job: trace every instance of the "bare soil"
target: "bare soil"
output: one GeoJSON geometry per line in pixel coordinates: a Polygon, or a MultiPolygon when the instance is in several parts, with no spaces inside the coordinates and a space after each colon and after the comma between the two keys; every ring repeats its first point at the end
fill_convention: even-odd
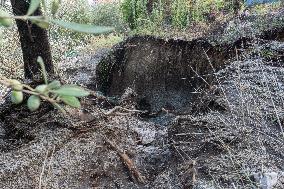
{"type": "Polygon", "coordinates": [[[82,108],[78,110],[68,108],[69,116],[64,116],[45,103],[38,112],[30,113],[25,106],[14,106],[7,103],[1,107],[0,122],[0,188],[142,188],[280,188],[284,188],[284,121],[283,112],[284,71],[283,62],[284,44],[282,38],[272,39],[251,38],[217,46],[203,40],[186,41],[178,40],[167,40],[151,37],[135,37],[127,40],[109,52],[103,51],[94,56],[84,57],[78,60],[62,62],[62,80],[95,89],[103,89],[82,100],[82,108]],[[188,78],[189,83],[182,83],[179,76],[188,78]],[[173,75],[164,75],[170,71],[173,75]],[[187,69],[188,65],[195,69],[187,69]],[[107,77],[99,80],[102,75],[107,77]]]}

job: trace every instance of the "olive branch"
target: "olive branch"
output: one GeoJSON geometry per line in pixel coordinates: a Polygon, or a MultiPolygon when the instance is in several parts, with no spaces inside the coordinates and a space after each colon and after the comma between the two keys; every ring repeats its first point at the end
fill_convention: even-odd
{"type": "MultiPolygon", "coordinates": [[[[43,101],[46,101],[52,104],[56,108],[65,114],[66,113],[65,109],[60,105],[64,104],[76,108],[80,108],[81,105],[79,99],[80,97],[84,97],[89,95],[90,93],[84,89],[78,86],[74,85],[63,85],[57,80],[51,81],[53,82],[48,82],[47,74],[43,60],[40,56],[37,60],[41,68],[44,84],[39,85],[35,88],[34,88],[19,81],[14,79],[9,79],[0,75],[0,84],[8,87],[12,89],[11,95],[11,99],[12,103],[17,104],[21,104],[24,99],[24,94],[29,94],[30,96],[27,101],[27,105],[30,111],[37,111],[43,101]]],[[[7,12],[0,8],[0,26],[9,27],[13,25],[13,19],[28,21],[39,26],[40,27],[45,29],[49,28],[50,24],[58,25],[58,26],[78,32],[96,34],[96,35],[108,33],[114,30],[112,27],[96,26],[85,24],[81,24],[54,19],[54,17],[57,12],[61,2],[61,0],[53,0],[51,6],[51,10],[52,18],[44,16],[31,16],[42,4],[43,9],[47,12],[46,4],[44,0],[31,0],[29,8],[25,16],[12,16],[7,12]]]]}
{"type": "Polygon", "coordinates": [[[86,24],[79,24],[77,23],[60,20],[54,18],[59,8],[61,1],[59,0],[53,0],[51,6],[51,12],[52,16],[51,17],[43,16],[32,16],[33,13],[37,10],[41,3],[46,13],[46,4],[44,0],[31,0],[30,5],[28,11],[26,15],[20,16],[13,16],[9,14],[9,13],[2,9],[0,9],[0,26],[9,27],[13,25],[13,19],[28,21],[32,22],[32,23],[37,25],[42,28],[46,29],[49,28],[50,24],[57,25],[64,28],[72,30],[78,32],[94,34],[96,35],[108,33],[112,32],[115,29],[112,27],[101,26],[97,26],[86,24]]]}
{"type": "Polygon", "coordinates": [[[24,84],[17,80],[13,79],[9,79],[1,76],[0,79],[0,84],[8,87],[12,89],[11,95],[11,99],[12,103],[17,104],[21,104],[24,99],[24,93],[29,94],[30,96],[27,101],[27,105],[30,111],[36,111],[40,106],[42,100],[46,101],[52,104],[56,108],[65,114],[66,112],[64,108],[60,105],[63,104],[68,105],[75,108],[80,108],[81,104],[78,98],[87,96],[91,93],[78,86],[74,85],[63,85],[57,80],[51,81],[53,82],[48,82],[47,73],[45,69],[44,62],[40,56],[37,61],[40,65],[42,73],[43,78],[45,83],[37,86],[36,88],[32,88],[31,86],[24,84]]]}

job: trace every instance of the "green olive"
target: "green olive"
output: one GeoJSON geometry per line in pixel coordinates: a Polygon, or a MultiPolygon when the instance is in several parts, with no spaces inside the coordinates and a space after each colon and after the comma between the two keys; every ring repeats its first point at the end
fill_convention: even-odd
{"type": "Polygon", "coordinates": [[[15,90],[19,91],[23,90],[23,86],[18,80],[12,79],[11,81],[10,79],[10,84],[12,89],[15,90]]]}
{"type": "Polygon", "coordinates": [[[0,25],[7,27],[11,26],[13,23],[12,19],[8,17],[10,17],[10,15],[8,13],[0,9],[0,25]]]}
{"type": "Polygon", "coordinates": [[[39,96],[33,95],[31,96],[30,96],[27,103],[29,110],[33,112],[34,111],[36,111],[39,107],[41,103],[40,98],[39,96]]]}
{"type": "Polygon", "coordinates": [[[48,90],[47,85],[40,85],[35,88],[36,92],[43,94],[48,91],[47,90],[47,88],[48,90]]]}
{"type": "Polygon", "coordinates": [[[12,91],[11,98],[12,103],[17,104],[19,104],[23,102],[23,92],[19,91],[12,91]]]}

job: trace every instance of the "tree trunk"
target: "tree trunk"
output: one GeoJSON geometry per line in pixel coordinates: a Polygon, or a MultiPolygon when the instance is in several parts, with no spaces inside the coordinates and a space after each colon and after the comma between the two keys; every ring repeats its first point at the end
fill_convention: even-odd
{"type": "Polygon", "coordinates": [[[240,11],[243,3],[243,0],[234,0],[233,5],[234,14],[235,16],[239,16],[240,11]]]}
{"type": "MultiPolygon", "coordinates": [[[[25,78],[34,80],[35,81],[39,81],[41,77],[40,67],[37,61],[38,56],[41,56],[43,58],[47,71],[49,75],[54,75],[54,70],[52,60],[51,52],[49,43],[47,31],[28,21],[16,20],[17,25],[20,38],[21,46],[23,54],[25,78]]],[[[25,15],[28,11],[29,5],[30,0],[24,1],[26,0],[11,0],[14,15],[19,16],[25,15]]],[[[40,8],[35,11],[34,16],[38,16],[42,15],[40,8]]]]}
{"type": "Polygon", "coordinates": [[[147,10],[147,12],[150,16],[152,14],[153,8],[154,0],[147,0],[147,5],[146,3],[147,10]]]}

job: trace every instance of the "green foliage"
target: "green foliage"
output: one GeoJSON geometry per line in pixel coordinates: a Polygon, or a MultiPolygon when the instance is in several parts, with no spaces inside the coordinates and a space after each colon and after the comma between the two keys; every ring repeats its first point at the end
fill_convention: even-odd
{"type": "Polygon", "coordinates": [[[79,99],[73,96],[60,96],[61,100],[66,104],[72,107],[76,108],[80,108],[81,105],[79,100],[77,100],[79,99]]]}
{"type": "Polygon", "coordinates": [[[190,22],[199,22],[205,20],[207,16],[213,13],[224,10],[227,1],[223,0],[209,0],[199,1],[177,0],[171,0],[173,1],[164,0],[154,1],[154,2],[151,8],[152,9],[151,13],[147,8],[147,0],[126,0],[122,2],[121,8],[124,19],[132,30],[145,30],[145,28],[151,31],[164,26],[162,25],[168,21],[164,20],[169,17],[170,17],[171,24],[174,28],[183,29],[187,27],[190,22]]]}
{"type": "MultiPolygon", "coordinates": [[[[78,49],[79,49],[87,44],[91,37],[93,37],[93,34],[85,33],[75,32],[71,30],[52,24],[49,30],[50,38],[50,42],[53,47],[52,49],[53,59],[56,61],[60,61],[64,59],[70,52],[77,53],[78,49]]],[[[53,18],[57,20],[63,20],[66,22],[93,25],[93,19],[94,17],[91,11],[91,7],[86,5],[86,0],[61,0],[60,6],[57,11],[53,18]]],[[[48,10],[52,10],[52,2],[46,5],[48,5],[48,10]]],[[[52,11],[50,13],[52,16],[52,11]]],[[[97,24],[101,26],[103,25],[97,24]]]]}
{"type": "MultiPolygon", "coordinates": [[[[91,7],[87,4],[86,0],[60,0],[58,7],[59,5],[61,6],[57,8],[55,18],[62,20],[68,21],[69,22],[73,22],[83,24],[92,24],[92,16],[91,11],[90,13],[91,7]]],[[[54,3],[52,2],[48,5],[49,7],[50,13],[52,14],[54,8],[54,3]]],[[[55,1],[57,0],[53,0],[55,1]]]]}
{"type": "Polygon", "coordinates": [[[152,5],[148,5],[148,8],[147,5],[148,0],[126,0],[122,3],[121,8],[121,12],[122,10],[124,20],[128,23],[128,26],[136,33],[142,33],[147,34],[147,32],[151,33],[153,32],[157,32],[158,29],[163,27],[163,25],[165,22],[165,1],[167,0],[159,0],[155,1],[152,5]]]}
{"type": "Polygon", "coordinates": [[[67,96],[81,97],[88,96],[89,94],[89,92],[85,91],[81,88],[77,86],[71,85],[65,85],[55,90],[51,90],[50,92],[51,92],[58,95],[67,96]]]}
{"type": "Polygon", "coordinates": [[[31,0],[30,3],[29,9],[28,10],[27,15],[31,15],[32,14],[37,10],[41,2],[41,0],[31,0]]]}
{"type": "Polygon", "coordinates": [[[159,0],[153,4],[152,11],[149,17],[148,28],[152,29],[157,30],[157,28],[162,27],[165,22],[165,5],[164,1],[166,0],[159,0]]]}
{"type": "Polygon", "coordinates": [[[80,24],[72,22],[68,22],[60,20],[52,20],[51,22],[55,24],[64,28],[78,32],[85,33],[89,33],[98,35],[101,34],[109,33],[113,31],[115,29],[111,27],[97,26],[82,24],[80,24]]]}
{"type": "Polygon", "coordinates": [[[187,0],[174,0],[172,3],[171,10],[172,22],[173,26],[177,27],[181,29],[187,27],[187,26],[189,22],[189,13],[187,5],[187,0]]]}
{"type": "Polygon", "coordinates": [[[11,17],[10,14],[9,14],[5,11],[1,9],[0,10],[0,26],[8,27],[12,25],[12,19],[9,17],[11,17]]]}
{"type": "MultiPolygon", "coordinates": [[[[84,97],[89,95],[90,93],[82,88],[74,85],[63,85],[58,81],[56,80],[49,83],[46,77],[45,80],[45,84],[38,85],[35,89],[27,85],[23,84],[17,80],[10,80],[8,79],[1,82],[12,88],[11,99],[12,103],[19,104],[23,102],[24,97],[23,93],[31,94],[32,95],[28,98],[27,105],[30,111],[36,111],[40,106],[41,100],[45,100],[49,102],[54,105],[54,107],[65,113],[64,108],[59,104],[63,103],[72,107],[79,108],[81,103],[77,97],[84,97]]],[[[41,64],[43,75],[44,77],[48,76],[42,63],[42,59],[38,58],[40,64],[41,64]]]]}
{"type": "Polygon", "coordinates": [[[196,22],[205,20],[207,19],[206,16],[215,13],[224,11],[226,7],[232,10],[232,2],[234,1],[218,0],[205,0],[203,1],[195,1],[194,3],[190,3],[189,7],[190,11],[190,18],[191,20],[196,22]]]}
{"type": "MultiPolygon", "coordinates": [[[[45,84],[38,85],[35,89],[27,85],[23,84],[17,80],[12,79],[8,79],[0,77],[0,83],[12,88],[11,99],[12,103],[18,104],[22,103],[24,98],[24,93],[32,95],[28,98],[27,105],[30,111],[36,111],[40,106],[42,100],[47,101],[54,105],[54,107],[65,113],[64,107],[63,109],[60,104],[65,104],[73,107],[80,108],[80,102],[78,97],[84,97],[89,95],[89,92],[77,86],[71,85],[61,85],[60,81],[56,81],[49,82],[47,76],[46,70],[42,58],[38,57],[38,62],[41,68],[42,74],[45,84]]],[[[21,16],[13,17],[3,10],[0,10],[0,25],[7,27],[12,26],[12,18],[30,21],[39,26],[44,28],[48,28],[51,24],[55,25],[78,32],[84,33],[99,34],[110,32],[114,29],[113,28],[100,26],[94,26],[86,24],[82,24],[54,19],[43,16],[31,16],[36,9],[40,6],[41,0],[32,0],[28,11],[25,16],[21,16]]],[[[60,1],[53,1],[52,4],[53,10],[51,10],[53,16],[56,14],[60,1]]],[[[45,2],[44,7],[45,9],[45,2]]]]}
{"type": "Polygon", "coordinates": [[[122,3],[121,8],[125,21],[130,25],[128,26],[132,29],[136,29],[139,25],[143,25],[143,21],[144,22],[148,20],[147,7],[146,8],[147,3],[147,0],[126,0],[122,3]]]}
{"type": "Polygon", "coordinates": [[[120,4],[118,3],[102,3],[104,4],[99,4],[91,8],[90,14],[92,15],[92,22],[94,25],[105,26],[114,27],[116,32],[120,33],[121,32],[125,32],[127,25],[123,18],[123,15],[120,9],[120,4]]]}
{"type": "MultiPolygon", "coordinates": [[[[108,33],[114,30],[115,29],[110,27],[96,26],[86,24],[82,24],[74,22],[70,22],[61,20],[54,19],[45,17],[46,16],[29,16],[39,7],[41,0],[32,0],[30,6],[26,15],[25,16],[21,16],[15,17],[16,19],[27,20],[28,20],[46,29],[49,27],[49,24],[54,24],[69,30],[71,30],[82,33],[100,34],[104,33],[108,33]]],[[[8,27],[13,23],[10,21],[12,17],[6,12],[4,10],[0,10],[0,24],[6,27],[8,27]]]]}
{"type": "Polygon", "coordinates": [[[56,80],[53,81],[47,85],[48,88],[52,90],[55,89],[57,89],[61,87],[61,85],[60,81],[56,80]]]}

